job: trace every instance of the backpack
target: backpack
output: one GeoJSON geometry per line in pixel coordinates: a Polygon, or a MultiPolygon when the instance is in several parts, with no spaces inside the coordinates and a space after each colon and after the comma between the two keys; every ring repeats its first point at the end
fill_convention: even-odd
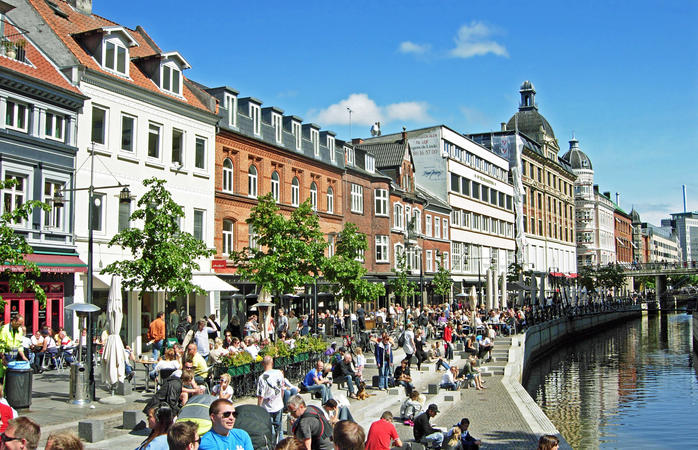
{"type": "Polygon", "coordinates": [[[405,331],[403,331],[398,338],[397,345],[400,347],[404,346],[405,342],[405,331]]]}
{"type": "MultiPolygon", "coordinates": [[[[315,417],[321,422],[321,429],[318,441],[332,441],[333,430],[332,426],[327,419],[323,412],[319,410],[319,408],[313,405],[308,405],[303,415],[297,420],[295,422],[292,427],[292,433],[295,435],[300,422],[307,417],[315,417]]],[[[312,448],[317,448],[317,444],[313,443],[312,448]]],[[[316,440],[315,435],[311,439],[316,440]]]]}
{"type": "Polygon", "coordinates": [[[184,321],[179,323],[176,329],[175,333],[179,343],[183,342],[186,335],[189,330],[189,323],[186,321],[184,321]]]}

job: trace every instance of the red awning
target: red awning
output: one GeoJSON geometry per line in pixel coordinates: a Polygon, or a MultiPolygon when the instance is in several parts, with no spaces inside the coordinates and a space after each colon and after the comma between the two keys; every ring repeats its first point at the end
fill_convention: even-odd
{"type": "MultiPolygon", "coordinates": [[[[87,272],[87,266],[77,255],[58,255],[34,253],[25,255],[25,260],[36,264],[39,268],[41,272],[48,273],[66,273],[87,272]]],[[[19,272],[24,270],[23,266],[9,266],[11,271],[15,272],[19,272]]]]}
{"type": "Polygon", "coordinates": [[[550,275],[554,277],[563,277],[564,275],[563,273],[557,272],[550,272],[550,275]]]}
{"type": "Polygon", "coordinates": [[[571,274],[567,275],[568,278],[577,278],[577,273],[569,273],[571,274]]]}

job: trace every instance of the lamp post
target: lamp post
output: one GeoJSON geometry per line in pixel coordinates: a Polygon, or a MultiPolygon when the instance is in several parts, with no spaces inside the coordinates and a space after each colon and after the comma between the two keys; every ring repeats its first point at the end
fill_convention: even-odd
{"type": "MultiPolygon", "coordinates": [[[[90,155],[90,183],[89,187],[66,189],[61,190],[53,201],[63,202],[63,192],[88,191],[88,247],[87,280],[87,293],[85,301],[86,304],[93,304],[93,258],[94,208],[100,200],[94,195],[97,189],[102,190],[107,189],[122,188],[119,197],[119,203],[131,203],[131,194],[127,184],[123,184],[116,180],[118,184],[105,186],[94,186],[94,141],[91,148],[88,151],[90,155]]],[[[93,401],[95,397],[94,362],[93,330],[94,322],[89,315],[87,319],[86,354],[86,362],[88,373],[89,392],[90,400],[93,401]]]]}

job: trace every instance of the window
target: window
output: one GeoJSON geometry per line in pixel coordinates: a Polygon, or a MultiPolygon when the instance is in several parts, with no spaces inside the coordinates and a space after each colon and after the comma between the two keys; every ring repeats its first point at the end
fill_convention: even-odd
{"type": "Polygon", "coordinates": [[[477,230],[479,231],[481,227],[481,215],[473,213],[473,227],[472,225],[473,230],[477,230]]]}
{"type": "Polygon", "coordinates": [[[257,168],[253,165],[249,167],[248,174],[248,196],[256,198],[258,193],[257,184],[258,179],[257,178],[257,168]]]}
{"type": "Polygon", "coordinates": [[[161,126],[150,122],[149,127],[148,152],[148,157],[158,159],[160,159],[160,152],[161,138],[160,140],[161,132],[161,126]]]}
{"type": "Polygon", "coordinates": [[[28,122],[27,118],[28,112],[27,106],[23,104],[8,100],[6,104],[6,118],[5,123],[8,128],[24,131],[28,131],[28,122]]]}
{"type": "Polygon", "coordinates": [[[411,220],[411,207],[406,205],[404,208],[405,210],[405,221],[404,219],[405,226],[407,230],[411,230],[412,225],[411,220]]]}
{"type": "Polygon", "coordinates": [[[232,161],[228,158],[226,158],[223,163],[222,189],[225,192],[233,192],[233,182],[234,176],[233,165],[232,161]]]}
{"type": "MultiPolygon", "coordinates": [[[[404,247],[403,245],[398,243],[399,244],[395,244],[394,249],[394,254],[395,268],[398,269],[402,259],[405,255],[404,254],[404,247]]],[[[407,267],[408,261],[404,261],[405,266],[407,267]]]]}
{"type": "Polygon", "coordinates": [[[280,199],[279,190],[280,183],[278,174],[275,170],[272,174],[271,179],[271,192],[272,196],[277,203],[278,203],[280,199]]]}
{"type": "Polygon", "coordinates": [[[327,212],[329,213],[333,213],[334,211],[334,195],[333,188],[329,185],[327,192],[327,212]]]}
{"type": "Polygon", "coordinates": [[[194,209],[193,232],[193,237],[199,240],[203,241],[204,237],[204,216],[205,211],[196,209],[194,209]]]}
{"type": "Polygon", "coordinates": [[[417,234],[421,234],[422,233],[421,220],[421,211],[417,209],[416,208],[413,212],[414,222],[414,230],[417,234]]]}
{"type": "Polygon", "coordinates": [[[471,221],[472,213],[468,211],[463,211],[462,214],[462,223],[463,227],[468,228],[472,227],[471,226],[471,221]]]}
{"type": "Polygon", "coordinates": [[[292,134],[294,135],[295,139],[295,145],[297,150],[301,150],[302,146],[301,124],[297,122],[292,122],[292,134]]]}
{"type": "Polygon", "coordinates": [[[94,232],[105,232],[104,223],[104,213],[106,209],[104,202],[107,197],[103,194],[94,194],[94,200],[91,206],[92,210],[92,228],[94,232]]]}
{"type": "Polygon", "coordinates": [[[442,222],[443,228],[443,234],[442,232],[443,239],[449,239],[449,226],[448,228],[449,223],[447,219],[444,218],[442,222]]]}
{"type": "Polygon", "coordinates": [[[461,266],[462,248],[463,244],[459,242],[453,242],[451,247],[452,249],[452,267],[451,265],[453,271],[461,271],[461,266]]]}
{"type": "Polygon", "coordinates": [[[448,252],[443,252],[443,257],[441,261],[445,270],[449,270],[449,256],[448,252]]]}
{"type": "Polygon", "coordinates": [[[49,228],[53,228],[59,230],[63,230],[64,224],[64,207],[53,204],[53,198],[61,192],[64,187],[64,183],[55,181],[44,181],[44,196],[43,201],[51,206],[51,210],[49,212],[43,211],[44,219],[44,227],[49,228]]]}
{"type": "Polygon", "coordinates": [[[312,144],[313,148],[313,152],[315,157],[318,157],[320,153],[319,150],[319,131],[315,129],[311,129],[310,132],[310,140],[312,144]]]}
{"type": "Polygon", "coordinates": [[[425,223],[425,235],[431,237],[432,235],[432,216],[427,214],[426,216],[425,223]]]}
{"type": "Polygon", "coordinates": [[[365,167],[366,171],[373,173],[375,172],[375,158],[371,155],[366,154],[365,159],[365,163],[366,161],[365,167]]]}
{"type": "Polygon", "coordinates": [[[228,125],[231,127],[236,127],[237,123],[237,97],[229,94],[225,94],[224,99],[224,105],[227,109],[228,125]]]}
{"type": "Polygon", "coordinates": [[[483,216],[482,225],[482,231],[485,232],[489,232],[490,228],[490,224],[491,220],[490,217],[487,217],[483,216]]]}
{"type": "Polygon", "coordinates": [[[433,254],[432,250],[426,250],[426,272],[433,272],[433,254]]]}
{"type": "Polygon", "coordinates": [[[281,143],[282,141],[282,130],[283,132],[282,123],[282,119],[281,115],[277,114],[272,114],[272,125],[275,131],[275,139],[277,143],[281,143]]]}
{"type": "Polygon", "coordinates": [[[349,166],[354,166],[355,159],[354,150],[354,149],[349,147],[345,147],[345,155],[346,165],[349,166]]]}
{"type": "Polygon", "coordinates": [[[195,159],[194,163],[196,168],[204,170],[206,169],[206,159],[207,141],[205,138],[197,136],[195,144],[195,159]]]}
{"type": "Polygon", "coordinates": [[[374,189],[375,203],[375,216],[387,216],[388,214],[387,208],[388,202],[388,191],[384,189],[374,189]]]}
{"type": "Polygon", "coordinates": [[[451,191],[459,193],[460,191],[460,176],[456,174],[452,173],[451,176],[451,191]]]}
{"type": "Polygon", "coordinates": [[[470,257],[469,253],[470,249],[470,244],[463,244],[463,251],[461,259],[462,271],[466,272],[470,270],[470,257]]]}
{"type": "Polygon", "coordinates": [[[312,182],[310,188],[310,200],[312,209],[316,211],[317,209],[317,184],[314,182],[312,182]]]}
{"type": "MultiPolygon", "coordinates": [[[[92,109],[92,123],[91,138],[92,142],[103,145],[106,143],[106,128],[107,110],[101,107],[93,106],[92,109]]],[[[8,109],[9,107],[9,102],[8,103],[8,109]]]]}
{"type": "MultiPolygon", "coordinates": [[[[135,125],[135,118],[131,116],[126,115],[122,115],[121,122],[121,150],[130,152],[134,152],[135,125]]],[[[48,128],[48,113],[47,115],[47,130],[48,128]]]]}
{"type": "MultiPolygon", "coordinates": [[[[174,128],[173,127],[172,134],[172,146],[171,157],[172,163],[178,163],[180,166],[183,165],[183,160],[184,131],[174,128]]],[[[197,136],[197,146],[198,144],[198,138],[197,136]]]]}
{"type": "Polygon", "coordinates": [[[331,136],[327,135],[327,146],[329,150],[330,157],[330,161],[335,162],[336,158],[335,153],[335,138],[331,136]]]}
{"type": "Polygon", "coordinates": [[[441,230],[441,221],[440,217],[434,217],[434,237],[436,238],[440,238],[441,230]]]}
{"type": "Polygon", "coordinates": [[[179,95],[181,94],[181,75],[179,69],[174,66],[170,65],[162,65],[161,88],[166,91],[179,95]]]}
{"type": "Polygon", "coordinates": [[[232,220],[223,220],[222,237],[222,253],[225,255],[230,255],[234,250],[234,225],[232,220]]]}
{"type": "Polygon", "coordinates": [[[352,184],[351,189],[351,211],[357,213],[363,213],[363,186],[356,184],[352,184]]]}
{"type": "Polygon", "coordinates": [[[403,229],[404,227],[404,222],[403,224],[404,218],[403,207],[400,203],[395,203],[394,206],[393,216],[394,220],[394,228],[399,229],[403,229]]]}
{"type": "Polygon", "coordinates": [[[471,181],[466,178],[461,178],[461,193],[465,196],[470,196],[470,182],[471,181]]]}
{"type": "Polygon", "coordinates": [[[472,184],[472,198],[479,200],[480,198],[480,184],[478,183],[473,181],[471,184],[472,184]]]}
{"type": "Polygon", "coordinates": [[[131,202],[119,202],[118,221],[118,231],[121,231],[130,228],[131,202]]]}
{"type": "Polygon", "coordinates": [[[249,115],[253,122],[253,131],[255,135],[261,135],[261,110],[260,106],[249,103],[249,115]]]}
{"type": "Polygon", "coordinates": [[[484,202],[488,202],[489,200],[489,188],[485,186],[482,186],[481,189],[481,200],[484,202]]]}
{"type": "Polygon", "coordinates": [[[127,57],[127,51],[125,47],[118,42],[112,41],[106,41],[104,48],[104,67],[124,75],[127,75],[127,67],[126,63],[127,57]]]}
{"type": "Polygon", "coordinates": [[[299,205],[299,181],[297,177],[294,177],[292,181],[291,194],[291,203],[294,207],[299,205]]]}
{"type": "Polygon", "coordinates": [[[64,134],[64,123],[65,121],[64,116],[56,114],[57,113],[47,112],[46,114],[45,133],[46,137],[57,140],[62,141],[64,134]]]}
{"type": "Polygon", "coordinates": [[[258,236],[254,229],[252,225],[250,225],[252,224],[248,225],[248,245],[250,249],[258,249],[259,246],[257,240],[258,240],[258,236]]]}
{"type": "Polygon", "coordinates": [[[389,263],[389,256],[388,249],[389,237],[384,235],[378,235],[375,239],[376,256],[375,257],[377,263],[389,263]]]}

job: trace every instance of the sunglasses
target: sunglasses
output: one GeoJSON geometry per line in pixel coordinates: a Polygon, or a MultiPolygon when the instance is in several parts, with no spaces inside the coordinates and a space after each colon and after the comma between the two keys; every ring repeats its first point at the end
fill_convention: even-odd
{"type": "Polygon", "coordinates": [[[22,438],[16,437],[12,437],[8,436],[3,432],[4,433],[0,434],[0,439],[3,443],[21,439],[22,438]]]}
{"type": "Polygon", "coordinates": [[[238,416],[237,411],[226,411],[221,414],[223,418],[227,418],[231,417],[231,415],[236,418],[238,416]]]}

